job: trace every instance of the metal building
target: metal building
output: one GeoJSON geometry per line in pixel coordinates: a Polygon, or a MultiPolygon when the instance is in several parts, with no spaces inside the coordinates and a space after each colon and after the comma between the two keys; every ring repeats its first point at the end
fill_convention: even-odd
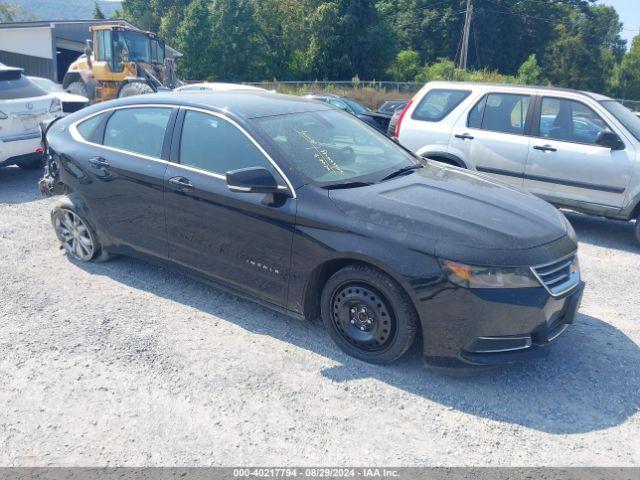
{"type": "MultiPolygon", "coordinates": [[[[119,23],[136,28],[124,20],[93,20],[51,21],[38,21],[7,23],[0,24],[0,63],[10,66],[23,68],[27,75],[38,76],[51,79],[57,82],[61,82],[70,64],[83,54],[87,40],[92,37],[89,28],[93,25],[99,25],[119,23]]],[[[167,56],[174,57],[181,54],[167,45],[167,56]]]]}

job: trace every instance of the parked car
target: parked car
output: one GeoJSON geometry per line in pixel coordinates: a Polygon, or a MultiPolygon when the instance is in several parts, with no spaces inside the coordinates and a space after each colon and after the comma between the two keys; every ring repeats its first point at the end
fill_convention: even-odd
{"type": "Polygon", "coordinates": [[[65,114],[77,111],[89,105],[90,101],[87,97],[70,93],[64,90],[61,85],[56,83],[51,80],[46,78],[29,76],[29,79],[43,90],[51,94],[60,100],[62,104],[62,109],[65,114]]]}
{"type": "Polygon", "coordinates": [[[386,133],[391,115],[382,113],[374,112],[358,102],[350,98],[329,94],[308,94],[306,98],[330,104],[338,108],[351,114],[380,131],[386,133]]]}
{"type": "Polygon", "coordinates": [[[389,100],[391,101],[386,101],[378,108],[378,112],[387,115],[393,115],[397,110],[405,107],[409,100],[389,100]]]}
{"type": "Polygon", "coordinates": [[[397,138],[395,134],[396,132],[398,121],[403,111],[406,106],[406,102],[404,105],[396,109],[391,116],[387,130],[387,135],[391,137],[397,138]]]}
{"type": "Polygon", "coordinates": [[[15,164],[24,169],[32,169],[41,168],[43,159],[40,139],[39,122],[46,121],[62,114],[61,102],[54,96],[44,91],[23,74],[22,69],[4,66],[0,66],[0,167],[15,164]]]}
{"type": "Polygon", "coordinates": [[[324,104],[267,92],[233,92],[225,93],[156,94],[104,102],[55,121],[44,134],[49,173],[40,185],[46,191],[66,194],[51,213],[55,231],[68,256],[80,261],[104,260],[113,254],[130,255],[171,265],[202,279],[211,281],[288,314],[310,318],[321,317],[332,339],[348,354],[368,362],[383,363],[394,361],[408,351],[421,325],[425,361],[440,366],[505,364],[546,355],[552,342],[573,321],[582,293],[575,234],[566,218],[547,202],[489,180],[435,162],[422,165],[417,157],[352,116],[324,104]]]}
{"type": "Polygon", "coordinates": [[[265,89],[258,87],[249,85],[229,83],[213,82],[203,82],[201,83],[187,84],[174,89],[175,92],[183,92],[206,91],[221,91],[242,90],[265,91],[265,89]]]}
{"type": "Polygon", "coordinates": [[[640,119],[617,101],[599,94],[554,88],[447,82],[435,82],[425,85],[403,111],[398,121],[395,134],[401,144],[423,157],[481,172],[533,193],[560,207],[621,220],[635,220],[635,235],[640,240],[640,119]]]}

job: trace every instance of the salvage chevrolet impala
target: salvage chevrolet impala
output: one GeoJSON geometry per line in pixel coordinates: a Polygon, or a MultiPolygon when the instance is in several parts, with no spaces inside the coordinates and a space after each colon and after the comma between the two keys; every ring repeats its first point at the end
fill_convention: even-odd
{"type": "Polygon", "coordinates": [[[561,213],[544,201],[463,170],[417,158],[363,122],[326,104],[269,92],[167,93],[126,98],[92,106],[52,123],[42,138],[48,161],[41,189],[63,195],[51,214],[55,231],[68,256],[77,261],[105,260],[114,255],[128,255],[163,263],[292,315],[322,319],[331,338],[348,354],[374,364],[398,360],[419,336],[426,363],[445,367],[506,364],[547,355],[551,343],[573,322],[582,293],[575,232],[561,213]]]}

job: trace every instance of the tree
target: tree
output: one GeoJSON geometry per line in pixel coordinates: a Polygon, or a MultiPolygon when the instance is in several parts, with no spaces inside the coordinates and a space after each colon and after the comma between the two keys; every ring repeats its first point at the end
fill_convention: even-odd
{"type": "Polygon", "coordinates": [[[15,22],[17,18],[20,7],[17,5],[2,3],[0,3],[0,23],[11,22],[15,22]]]}
{"type": "Polygon", "coordinates": [[[208,0],[194,0],[187,6],[182,20],[176,30],[176,46],[184,55],[180,63],[180,73],[185,79],[204,80],[213,74],[213,57],[211,53],[211,31],[212,17],[208,0]]]}
{"type": "Polygon", "coordinates": [[[617,93],[623,98],[640,99],[640,34],[633,39],[630,50],[625,54],[619,67],[616,73],[617,93]]]}
{"type": "Polygon", "coordinates": [[[403,50],[397,53],[394,63],[388,68],[388,72],[392,79],[398,81],[412,81],[418,73],[420,69],[420,57],[418,52],[414,50],[403,50]]]}
{"type": "Polygon", "coordinates": [[[93,18],[96,19],[104,19],[106,18],[99,5],[97,1],[94,3],[93,18]]]}
{"type": "Polygon", "coordinates": [[[542,77],[541,69],[538,64],[537,59],[535,54],[531,54],[527,59],[519,68],[517,77],[519,82],[528,85],[538,85],[544,83],[542,77]]]}

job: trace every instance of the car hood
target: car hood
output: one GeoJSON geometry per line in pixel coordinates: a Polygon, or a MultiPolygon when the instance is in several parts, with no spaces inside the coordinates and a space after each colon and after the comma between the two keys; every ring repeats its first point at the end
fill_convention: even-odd
{"type": "Polygon", "coordinates": [[[570,227],[559,211],[545,201],[477,174],[453,167],[441,166],[430,163],[423,168],[399,178],[360,188],[330,190],[329,196],[343,213],[368,225],[383,227],[398,240],[438,257],[478,264],[505,265],[531,265],[553,260],[576,249],[576,245],[569,235],[570,227]]]}

